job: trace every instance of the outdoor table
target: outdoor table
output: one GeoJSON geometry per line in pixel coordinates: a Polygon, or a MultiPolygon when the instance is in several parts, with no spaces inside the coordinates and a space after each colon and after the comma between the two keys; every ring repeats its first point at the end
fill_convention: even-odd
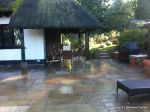
{"type": "Polygon", "coordinates": [[[131,55],[129,56],[130,62],[130,64],[134,65],[138,65],[141,66],[142,65],[142,61],[147,58],[147,55],[145,54],[139,54],[137,55],[131,55]]]}
{"type": "Polygon", "coordinates": [[[127,93],[128,97],[128,102],[130,103],[131,96],[141,95],[145,95],[150,94],[150,80],[148,79],[144,79],[140,80],[123,80],[119,81],[118,79],[117,84],[117,92],[118,94],[118,89],[122,89],[123,91],[127,93]]]}

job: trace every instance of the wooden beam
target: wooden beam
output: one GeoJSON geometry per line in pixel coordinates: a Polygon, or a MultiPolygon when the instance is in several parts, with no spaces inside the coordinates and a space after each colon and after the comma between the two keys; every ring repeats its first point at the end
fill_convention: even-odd
{"type": "Polygon", "coordinates": [[[86,61],[89,61],[90,60],[90,56],[89,43],[89,32],[86,32],[85,35],[85,49],[86,61]]]}
{"type": "Polygon", "coordinates": [[[148,59],[150,59],[150,28],[148,31],[148,37],[147,46],[148,48],[147,49],[148,59]]]}
{"type": "Polygon", "coordinates": [[[23,29],[20,30],[21,34],[20,36],[21,44],[21,52],[22,62],[25,62],[26,61],[25,56],[25,50],[24,37],[24,33],[23,29]]]}
{"type": "Polygon", "coordinates": [[[82,43],[82,34],[80,33],[78,34],[79,40],[79,45],[83,44],[82,43]]]}

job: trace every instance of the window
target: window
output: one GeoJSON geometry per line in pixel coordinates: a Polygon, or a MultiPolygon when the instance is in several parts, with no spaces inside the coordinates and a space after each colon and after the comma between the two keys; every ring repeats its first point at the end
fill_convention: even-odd
{"type": "Polygon", "coordinates": [[[20,48],[21,44],[20,37],[20,30],[10,28],[7,26],[2,26],[4,27],[0,27],[0,47],[1,49],[20,48]]]}
{"type": "Polygon", "coordinates": [[[21,42],[20,38],[21,34],[20,30],[14,29],[14,38],[15,44],[14,42],[15,46],[21,46],[21,42]]]}

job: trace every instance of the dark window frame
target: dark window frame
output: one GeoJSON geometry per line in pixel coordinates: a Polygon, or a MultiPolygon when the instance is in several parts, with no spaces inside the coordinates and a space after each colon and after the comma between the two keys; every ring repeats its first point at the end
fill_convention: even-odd
{"type": "Polygon", "coordinates": [[[2,24],[4,25],[0,25],[0,31],[1,29],[0,36],[1,41],[0,42],[1,42],[0,47],[0,49],[21,49],[21,45],[19,46],[15,45],[15,40],[14,29],[13,28],[9,28],[7,24],[2,24]],[[10,46],[6,46],[4,45],[5,39],[4,41],[5,35],[4,37],[5,33],[4,35],[4,28],[7,27],[8,27],[11,32],[10,32],[12,36],[11,39],[13,40],[11,44],[13,45],[10,46]]]}

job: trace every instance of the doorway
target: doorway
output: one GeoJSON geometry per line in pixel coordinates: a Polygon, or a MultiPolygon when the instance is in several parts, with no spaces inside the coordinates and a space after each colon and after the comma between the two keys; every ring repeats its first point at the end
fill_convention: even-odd
{"type": "Polygon", "coordinates": [[[46,50],[46,62],[49,63],[47,62],[57,61],[55,60],[59,61],[61,59],[59,59],[61,56],[61,51],[60,50],[62,46],[61,45],[61,33],[58,31],[49,29],[45,29],[45,36],[46,50]]]}

